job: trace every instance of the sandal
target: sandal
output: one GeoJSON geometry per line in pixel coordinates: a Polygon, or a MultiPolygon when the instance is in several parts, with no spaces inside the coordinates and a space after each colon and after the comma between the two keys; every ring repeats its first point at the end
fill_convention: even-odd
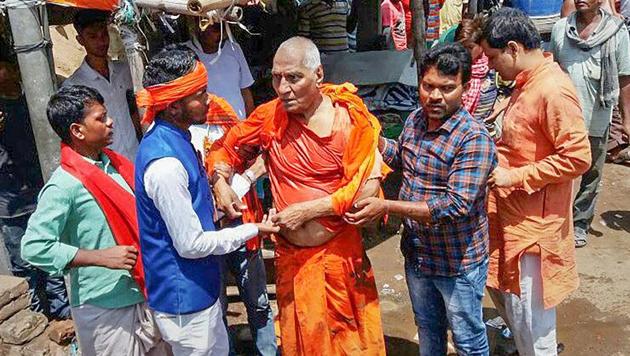
{"type": "Polygon", "coordinates": [[[584,247],[588,244],[587,237],[588,235],[586,231],[580,228],[576,227],[575,230],[574,234],[575,248],[580,248],[584,247]]]}

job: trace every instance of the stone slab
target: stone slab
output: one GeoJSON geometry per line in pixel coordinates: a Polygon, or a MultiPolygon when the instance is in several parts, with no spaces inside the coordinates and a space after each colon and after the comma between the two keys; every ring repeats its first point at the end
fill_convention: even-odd
{"type": "Polygon", "coordinates": [[[22,310],[27,309],[30,307],[31,300],[30,296],[28,292],[27,292],[20,295],[16,298],[12,300],[7,304],[0,308],[0,322],[4,321],[8,319],[18,312],[22,310]]]}
{"type": "Polygon", "coordinates": [[[34,312],[30,310],[22,310],[17,313],[7,320],[0,324],[0,339],[4,344],[22,345],[32,340],[41,334],[46,328],[48,324],[48,320],[43,314],[34,312]]]}
{"type": "Polygon", "coordinates": [[[50,340],[60,345],[66,345],[71,342],[75,335],[74,321],[68,319],[68,320],[57,321],[57,320],[51,322],[47,330],[47,333],[50,340]]]}
{"type": "Polygon", "coordinates": [[[26,279],[22,278],[5,275],[0,275],[0,308],[8,304],[11,300],[15,299],[25,293],[28,289],[28,285],[26,279]]]}

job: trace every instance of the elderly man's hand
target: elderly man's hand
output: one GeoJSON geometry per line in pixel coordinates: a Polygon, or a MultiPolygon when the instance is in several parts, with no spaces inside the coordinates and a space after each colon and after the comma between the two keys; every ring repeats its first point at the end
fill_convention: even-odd
{"type": "Polygon", "coordinates": [[[347,223],[355,225],[363,225],[367,223],[375,221],[383,217],[387,212],[387,203],[382,199],[375,197],[368,197],[357,202],[354,207],[357,211],[353,212],[349,212],[344,215],[344,219],[347,223]]]}
{"type": "Polygon", "coordinates": [[[283,229],[294,231],[298,229],[305,223],[313,219],[311,214],[312,210],[307,203],[298,203],[289,206],[278,213],[274,216],[272,218],[273,223],[279,226],[283,229]]]}
{"type": "Polygon", "coordinates": [[[213,190],[216,203],[217,209],[225,213],[228,219],[235,219],[242,216],[242,210],[246,209],[246,207],[226,181],[225,179],[221,178],[215,182],[213,190]]]}
{"type": "Polygon", "coordinates": [[[516,184],[512,180],[509,173],[510,172],[507,168],[497,167],[490,175],[488,181],[488,186],[491,188],[511,188],[516,184]]]}

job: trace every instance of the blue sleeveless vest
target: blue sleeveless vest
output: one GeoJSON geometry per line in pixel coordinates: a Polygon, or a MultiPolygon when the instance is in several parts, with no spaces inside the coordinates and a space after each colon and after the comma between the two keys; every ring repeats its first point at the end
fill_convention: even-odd
{"type": "Polygon", "coordinates": [[[189,179],[188,188],[191,194],[193,208],[200,220],[204,231],[214,231],[212,197],[206,174],[190,141],[190,134],[169,123],[158,119],[152,129],[142,140],[136,157],[135,178],[136,200],[141,246],[149,305],[154,310],[170,314],[188,314],[208,308],[216,302],[219,294],[221,283],[219,258],[213,255],[198,259],[187,259],[180,256],[175,249],[165,223],[153,202],[147,195],[143,181],[145,172],[150,163],[160,158],[173,157],[179,160],[186,169],[189,179]]]}

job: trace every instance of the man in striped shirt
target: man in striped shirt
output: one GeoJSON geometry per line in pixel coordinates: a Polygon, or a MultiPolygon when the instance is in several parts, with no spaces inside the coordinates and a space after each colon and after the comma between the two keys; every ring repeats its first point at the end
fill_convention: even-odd
{"type": "Polygon", "coordinates": [[[348,51],[348,36],[346,28],[346,22],[350,7],[347,0],[311,0],[298,9],[298,36],[310,38],[316,45],[321,53],[341,52],[348,51]]]}

